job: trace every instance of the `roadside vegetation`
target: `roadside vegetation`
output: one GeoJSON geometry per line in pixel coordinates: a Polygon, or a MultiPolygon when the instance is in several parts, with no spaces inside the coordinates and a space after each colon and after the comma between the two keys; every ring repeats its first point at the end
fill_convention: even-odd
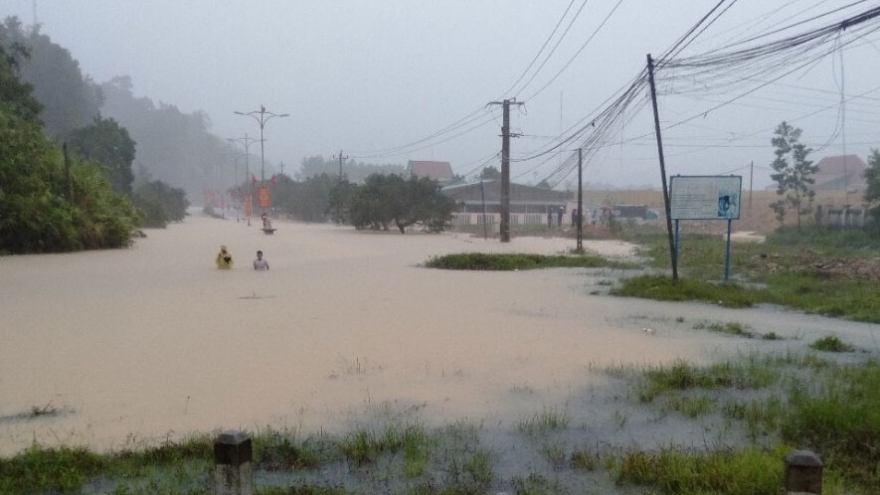
{"type": "MultiPolygon", "coordinates": [[[[757,355],[703,366],[681,361],[655,366],[623,366],[599,370],[609,376],[622,407],[609,418],[582,416],[567,406],[545,407],[510,424],[492,426],[464,421],[428,429],[411,409],[400,411],[387,403],[375,406],[378,413],[343,434],[267,428],[252,433],[256,493],[262,495],[313,494],[481,494],[502,491],[519,495],[535,494],[616,493],[769,495],[778,493],[783,484],[783,457],[793,448],[810,449],[820,454],[825,465],[823,494],[871,494],[880,483],[880,396],[880,364],[874,359],[852,364],[838,364],[832,351],[757,355]],[[651,437],[666,429],[669,421],[689,422],[702,432],[703,441],[670,441],[642,447],[638,442],[610,441],[631,429],[651,437]],[[512,470],[505,464],[522,457],[533,459],[525,470],[512,470]],[[614,436],[605,438],[598,429],[603,422],[616,424],[614,436]],[[507,438],[504,450],[497,449],[498,438],[507,438]]],[[[66,493],[147,494],[160,493],[198,495],[212,493],[213,434],[198,434],[183,439],[102,454],[78,447],[45,448],[35,445],[13,457],[0,459],[0,495],[66,493]]]]}
{"type": "Polygon", "coordinates": [[[875,289],[880,281],[880,260],[876,254],[880,244],[880,238],[869,231],[829,231],[814,229],[783,229],[768,236],[765,243],[735,244],[731,250],[731,281],[722,281],[725,255],[725,241],[715,236],[693,235],[685,236],[680,240],[679,281],[674,282],[666,272],[670,259],[667,237],[660,235],[640,236],[631,240],[642,245],[651,267],[665,273],[627,278],[611,292],[615,295],[666,300],[697,300],[730,307],[748,307],[761,303],[779,304],[808,312],[866,322],[880,322],[880,293],[875,289]]]}
{"type": "Polygon", "coordinates": [[[433,257],[424,263],[424,267],[457,270],[476,270],[503,271],[563,267],[581,267],[594,268],[598,267],[617,268],[637,268],[636,264],[609,260],[598,256],[586,255],[544,255],[517,253],[507,254],[463,253],[433,257]]]}

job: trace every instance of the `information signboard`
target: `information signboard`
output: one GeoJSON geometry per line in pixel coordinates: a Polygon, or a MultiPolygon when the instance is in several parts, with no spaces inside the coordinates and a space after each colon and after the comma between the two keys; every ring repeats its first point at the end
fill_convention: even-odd
{"type": "Polygon", "coordinates": [[[670,180],[670,200],[671,220],[730,220],[739,219],[740,215],[742,176],[673,176],[670,180]]]}

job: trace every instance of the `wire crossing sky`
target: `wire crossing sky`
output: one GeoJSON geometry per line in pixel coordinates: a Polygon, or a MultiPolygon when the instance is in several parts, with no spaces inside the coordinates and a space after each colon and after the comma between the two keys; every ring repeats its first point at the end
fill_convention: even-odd
{"type": "MultiPolygon", "coordinates": [[[[880,81],[876,77],[880,53],[876,1],[860,0],[676,0],[534,0],[413,2],[408,0],[339,1],[269,0],[247,4],[194,0],[69,1],[63,0],[3,0],[0,16],[17,15],[26,26],[38,22],[42,32],[70,51],[84,73],[100,84],[120,75],[130,75],[135,96],[175,105],[183,112],[205,112],[217,137],[238,136],[253,130],[233,110],[264,107],[291,115],[266,127],[266,174],[278,173],[282,161],[291,175],[303,158],[319,155],[329,158],[341,148],[356,162],[405,165],[408,160],[448,160],[456,173],[474,179],[485,165],[499,167],[501,109],[487,103],[511,97],[525,103],[511,114],[511,131],[522,136],[511,143],[511,178],[528,184],[546,180],[558,188],[574,188],[574,149],[584,147],[585,182],[623,187],[660,186],[645,79],[646,53],[656,59],[660,109],[669,174],[714,174],[740,169],[754,161],[758,170],[772,162],[771,131],[783,120],[803,129],[803,142],[815,150],[813,160],[845,151],[865,157],[872,147],[880,147],[880,81]]],[[[755,179],[759,187],[770,183],[767,173],[755,179]]]]}

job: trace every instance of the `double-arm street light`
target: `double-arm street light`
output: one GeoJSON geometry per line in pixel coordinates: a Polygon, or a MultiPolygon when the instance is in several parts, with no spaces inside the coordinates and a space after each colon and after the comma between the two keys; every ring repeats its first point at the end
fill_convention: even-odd
{"type": "Polygon", "coordinates": [[[249,116],[255,119],[258,123],[260,127],[261,159],[261,184],[265,182],[264,146],[263,143],[264,142],[263,133],[265,123],[275,117],[286,117],[290,114],[277,114],[267,111],[262,104],[259,111],[243,112],[235,111],[234,114],[249,116]]]}

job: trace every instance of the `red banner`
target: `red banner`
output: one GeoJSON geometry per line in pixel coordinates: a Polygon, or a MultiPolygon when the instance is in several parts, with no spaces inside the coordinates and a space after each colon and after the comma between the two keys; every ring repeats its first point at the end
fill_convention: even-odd
{"type": "Polygon", "coordinates": [[[257,189],[259,207],[263,209],[268,209],[270,206],[270,196],[268,187],[262,186],[257,189]]]}

